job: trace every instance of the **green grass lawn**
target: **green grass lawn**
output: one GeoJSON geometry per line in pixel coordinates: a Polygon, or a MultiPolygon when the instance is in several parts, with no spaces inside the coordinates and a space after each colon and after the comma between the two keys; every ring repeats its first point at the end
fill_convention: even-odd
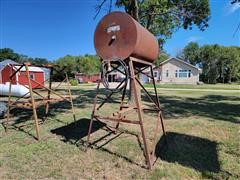
{"type": "MultiPolygon", "coordinates": [[[[163,142],[162,132],[159,132],[159,140],[157,146],[156,154],[157,159],[152,171],[144,169],[145,161],[142,150],[141,140],[138,135],[140,133],[138,125],[121,125],[119,133],[115,134],[111,134],[101,123],[94,123],[94,131],[90,139],[97,142],[86,151],[85,145],[87,132],[90,118],[95,90],[90,88],[82,88],[79,86],[72,89],[77,119],[74,124],[69,103],[56,103],[51,106],[49,119],[40,126],[42,139],[39,143],[33,138],[35,132],[30,120],[31,118],[31,113],[25,110],[14,111],[15,118],[10,127],[10,131],[6,135],[2,126],[0,128],[0,179],[94,179],[183,179],[201,179],[205,178],[216,179],[240,179],[240,96],[239,92],[227,92],[169,91],[159,89],[159,96],[165,117],[165,126],[167,133],[168,147],[163,142]],[[101,141],[98,139],[104,136],[101,141]],[[107,143],[107,140],[112,140],[107,143]]],[[[148,142],[152,142],[153,130],[155,123],[155,114],[147,114],[144,121],[148,142]]],[[[105,106],[107,107],[100,112],[108,114],[116,111],[118,98],[117,95],[105,106]]],[[[142,98],[144,106],[152,107],[144,95],[142,98]]],[[[129,114],[133,119],[138,116],[134,113],[129,114]]],[[[41,106],[39,112],[41,118],[43,110],[41,106]]],[[[101,94],[102,98],[106,92],[103,90],[101,94]]]]}
{"type": "MultiPolygon", "coordinates": [[[[231,84],[206,84],[200,85],[184,84],[160,84],[162,85],[157,84],[157,87],[160,88],[170,88],[187,89],[205,89],[222,90],[240,90],[240,84],[238,83],[235,83],[231,84]]],[[[153,85],[151,84],[145,84],[145,87],[153,87],[153,85]]]]}

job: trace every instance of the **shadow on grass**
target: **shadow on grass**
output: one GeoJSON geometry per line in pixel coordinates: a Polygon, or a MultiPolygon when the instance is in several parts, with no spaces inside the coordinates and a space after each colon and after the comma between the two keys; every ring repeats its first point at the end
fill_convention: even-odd
{"type": "MultiPolygon", "coordinates": [[[[33,121],[33,113],[32,109],[26,108],[22,108],[16,107],[10,111],[10,122],[7,128],[17,130],[27,134],[30,136],[34,137],[36,140],[35,130],[32,134],[31,130],[36,128],[33,121]],[[31,127],[31,128],[27,130],[26,127],[31,127]]],[[[51,103],[48,115],[48,118],[52,118],[61,113],[66,113],[66,111],[69,111],[69,115],[73,117],[71,109],[71,105],[70,102],[64,101],[58,101],[60,102],[51,103]]],[[[44,123],[45,119],[45,105],[40,105],[36,108],[38,120],[40,125],[44,123]]],[[[7,119],[6,117],[2,123],[3,127],[6,128],[6,123],[7,119]]],[[[53,120],[60,122],[57,118],[53,120]]],[[[63,122],[61,122],[61,123],[65,123],[63,122]]],[[[74,122],[74,117],[73,120],[74,122]]]]}
{"type": "MultiPolygon", "coordinates": [[[[192,97],[168,96],[160,96],[160,101],[166,118],[177,118],[188,117],[196,115],[213,119],[214,120],[220,120],[240,124],[239,109],[239,105],[240,97],[235,96],[217,95],[208,95],[200,97],[196,98],[192,97]]],[[[92,104],[96,93],[96,89],[91,90],[77,89],[73,89],[72,94],[76,96],[73,101],[74,101],[74,108],[85,108],[92,104]]],[[[65,101],[50,103],[49,113],[48,117],[53,118],[60,113],[64,113],[69,112],[71,115],[71,107],[70,103],[65,101]]],[[[17,128],[18,124],[22,123],[31,119],[32,119],[32,111],[24,109],[15,109],[11,111],[11,112],[14,117],[16,117],[16,121],[13,123],[13,127],[17,128]]],[[[46,106],[42,105],[37,108],[38,118],[44,118],[45,107],[46,106]]],[[[108,103],[115,103],[119,102],[120,94],[115,94],[113,98],[109,98],[108,103]]],[[[99,97],[102,98],[108,93],[104,89],[100,89],[99,93],[99,97]]],[[[142,99],[144,101],[149,101],[143,94],[142,99]]]]}
{"type": "MultiPolygon", "coordinates": [[[[208,95],[198,98],[183,97],[177,96],[160,96],[160,102],[166,118],[177,118],[188,117],[196,115],[209,118],[216,120],[226,121],[238,124],[240,123],[239,108],[240,97],[235,96],[213,95],[208,95]],[[223,102],[227,100],[232,102],[223,102]]],[[[147,97],[145,96],[144,95],[143,100],[148,101],[147,97]]]]}
{"type": "MultiPolygon", "coordinates": [[[[80,148],[80,150],[86,151],[87,149],[87,142],[83,138],[87,137],[88,133],[89,123],[90,125],[90,119],[89,119],[84,118],[77,121],[62,127],[51,130],[52,133],[62,137],[60,138],[63,142],[72,144],[80,148]]],[[[138,144],[141,150],[143,151],[143,149],[139,136],[131,132],[127,131],[120,131],[117,133],[115,133],[109,129],[105,123],[98,121],[94,121],[93,123],[92,130],[91,134],[101,129],[106,131],[107,133],[99,138],[90,143],[89,149],[90,148],[96,149],[110,154],[121,158],[131,163],[141,167],[146,168],[144,165],[140,164],[125,156],[119,153],[115,152],[112,151],[105,147],[103,147],[123,134],[127,134],[135,136],[137,138],[138,144]]]]}
{"type": "MultiPolygon", "coordinates": [[[[192,97],[170,96],[159,96],[160,102],[165,115],[168,118],[177,118],[188,117],[196,115],[209,118],[216,120],[226,121],[239,124],[240,123],[239,108],[240,97],[236,96],[222,95],[218,95],[210,94],[212,95],[207,95],[199,97],[192,97]]],[[[93,103],[93,100],[96,94],[96,90],[73,90],[73,94],[79,94],[78,98],[75,98],[74,102],[77,108],[82,108],[86,107],[86,104],[93,103]]],[[[113,96],[113,98],[108,100],[109,103],[115,103],[119,102],[120,98],[119,94],[113,96]]],[[[142,101],[150,102],[147,96],[142,93],[142,101]]],[[[104,89],[100,89],[99,93],[100,97],[107,94],[104,89]]]]}
{"type": "MultiPolygon", "coordinates": [[[[79,140],[80,140],[88,135],[88,130],[90,122],[90,119],[89,119],[84,118],[77,121],[53,130],[51,130],[52,133],[58,135],[62,136],[64,142],[73,141],[71,140],[75,141],[75,143],[79,140]]],[[[92,133],[93,133],[104,127],[106,124],[99,121],[94,121],[92,128],[92,133]]]]}
{"type": "MultiPolygon", "coordinates": [[[[217,120],[226,121],[239,124],[240,123],[239,108],[240,97],[236,96],[222,95],[218,95],[210,94],[212,95],[207,95],[199,97],[192,97],[170,96],[159,96],[160,102],[165,115],[168,118],[176,118],[189,117],[194,115],[198,115],[204,117],[211,118],[217,120]]],[[[78,95],[76,94],[80,95],[74,99],[74,103],[77,108],[85,108],[86,104],[93,103],[93,100],[96,94],[96,90],[73,90],[73,94],[78,95]]],[[[120,98],[119,94],[113,96],[113,98],[108,100],[109,103],[115,103],[119,102],[120,98]]],[[[147,96],[142,93],[142,101],[150,102],[147,96]]],[[[100,89],[99,96],[104,96],[107,94],[104,89],[100,89]]]]}
{"type": "MultiPolygon", "coordinates": [[[[13,125],[16,125],[29,120],[33,118],[33,113],[32,109],[20,108],[15,108],[10,111],[11,116],[16,118],[14,121],[13,125]]],[[[66,113],[66,111],[71,110],[71,106],[70,102],[64,101],[58,101],[60,102],[50,103],[49,114],[48,112],[48,117],[54,117],[60,113],[66,113]]],[[[38,119],[44,120],[45,116],[45,105],[41,105],[37,107],[37,113],[38,119]]],[[[69,111],[70,115],[72,112],[69,111]]]]}
{"type": "MultiPolygon", "coordinates": [[[[74,99],[74,103],[77,108],[85,108],[87,104],[92,104],[96,95],[97,91],[96,89],[92,90],[74,90],[73,88],[72,93],[74,95],[79,95],[74,99]]],[[[98,102],[101,102],[111,93],[106,90],[102,88],[100,88],[98,94],[98,102]]],[[[120,98],[121,94],[120,93],[116,93],[111,96],[112,97],[107,99],[107,103],[120,103],[120,98]]]]}
{"type": "Polygon", "coordinates": [[[188,167],[195,169],[203,174],[212,173],[218,173],[220,170],[220,164],[218,160],[217,147],[217,143],[213,141],[206,139],[194,136],[183,134],[172,132],[167,132],[166,136],[167,140],[167,145],[165,144],[164,137],[162,136],[156,146],[156,150],[155,155],[162,160],[171,163],[177,163],[182,165],[188,167]]]}

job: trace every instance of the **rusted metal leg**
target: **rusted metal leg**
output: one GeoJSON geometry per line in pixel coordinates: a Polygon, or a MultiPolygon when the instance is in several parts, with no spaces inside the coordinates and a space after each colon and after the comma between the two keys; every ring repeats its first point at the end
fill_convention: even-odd
{"type": "Polygon", "coordinates": [[[132,87],[134,92],[136,107],[137,107],[139,122],[140,122],[140,126],[143,140],[144,146],[145,155],[148,167],[150,170],[152,167],[152,165],[149,152],[148,149],[146,138],[146,137],[143,124],[142,109],[140,103],[139,97],[137,93],[138,92],[137,89],[136,79],[132,60],[130,59],[129,63],[130,71],[132,82],[132,87]]]}
{"type": "MultiPolygon", "coordinates": [[[[44,121],[46,121],[48,117],[49,110],[49,106],[50,102],[49,102],[51,94],[51,92],[52,91],[48,90],[47,98],[48,100],[46,104],[45,115],[44,121]]],[[[52,87],[52,81],[53,67],[51,67],[50,70],[49,85],[49,89],[53,88],[52,87]]]]}
{"type": "Polygon", "coordinates": [[[163,115],[161,111],[160,116],[161,124],[164,137],[166,138],[164,138],[165,140],[166,145],[167,143],[167,138],[164,126],[163,121],[163,115]]]}
{"type": "MultiPolygon", "coordinates": [[[[155,94],[156,99],[158,106],[159,110],[160,108],[160,104],[158,96],[157,91],[156,85],[153,73],[153,69],[151,65],[151,74],[153,78],[153,82],[155,94]]],[[[165,142],[167,142],[166,137],[165,129],[164,126],[163,117],[163,113],[161,110],[160,112],[159,116],[160,114],[160,119],[162,128],[163,134],[165,138],[165,142]]]]}
{"type": "MultiPolygon", "coordinates": [[[[115,92],[110,92],[110,93],[104,100],[97,108],[98,111],[111,97],[114,93],[115,92]]],[[[122,85],[124,81],[123,81],[115,88],[117,89],[122,85]]]]}
{"type": "Polygon", "coordinates": [[[89,147],[90,143],[90,139],[92,128],[93,122],[93,118],[94,118],[92,114],[91,118],[88,131],[87,144],[89,147]]]}
{"type": "Polygon", "coordinates": [[[152,145],[151,160],[153,163],[153,157],[154,159],[155,152],[157,141],[157,135],[159,131],[160,123],[161,119],[160,121],[161,117],[161,111],[158,112],[157,120],[157,124],[154,132],[154,136],[152,145]]]}
{"type": "Polygon", "coordinates": [[[158,110],[159,108],[159,106],[157,102],[155,102],[155,101],[150,94],[146,89],[141,83],[138,79],[136,79],[136,83],[137,81],[140,86],[140,88],[141,86],[143,90],[148,97],[154,104],[157,108],[158,110]]]}
{"type": "MultiPolygon", "coordinates": [[[[119,109],[121,112],[124,101],[126,93],[127,83],[123,90],[122,95],[120,106],[120,109],[119,109]]],[[[116,132],[119,127],[120,123],[118,121],[115,128],[116,129],[115,132],[116,134],[116,132]]],[[[121,115],[120,112],[118,117],[121,118],[121,115]]]]}
{"type": "Polygon", "coordinates": [[[72,96],[71,91],[69,79],[67,73],[65,72],[66,79],[68,88],[69,96],[72,110],[74,121],[75,123],[76,121],[76,117],[74,108],[72,96]]]}
{"type": "Polygon", "coordinates": [[[92,128],[92,126],[95,114],[96,109],[97,101],[99,90],[100,85],[101,81],[99,79],[96,91],[96,95],[94,99],[93,112],[92,110],[91,119],[89,126],[88,132],[87,143],[88,147],[90,144],[90,139],[92,128]]]}
{"type": "Polygon", "coordinates": [[[160,110],[160,104],[157,92],[156,85],[154,77],[153,70],[152,66],[150,66],[151,74],[153,83],[154,89],[155,94],[156,102],[160,110]]]}
{"type": "Polygon", "coordinates": [[[12,82],[12,78],[10,78],[9,90],[8,95],[8,104],[7,119],[5,125],[5,130],[6,134],[8,131],[8,127],[10,119],[10,111],[11,101],[11,97],[12,91],[11,93],[12,82]]]}
{"type": "Polygon", "coordinates": [[[33,95],[32,86],[30,75],[29,70],[28,63],[24,63],[26,69],[26,73],[28,81],[29,89],[31,100],[33,112],[34,120],[36,131],[37,139],[40,140],[40,136],[39,129],[38,119],[36,109],[36,107],[33,95]]]}

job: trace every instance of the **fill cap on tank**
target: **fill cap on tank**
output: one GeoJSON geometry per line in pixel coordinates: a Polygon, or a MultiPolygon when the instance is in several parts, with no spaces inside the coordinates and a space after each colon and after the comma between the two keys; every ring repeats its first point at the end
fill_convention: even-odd
{"type": "Polygon", "coordinates": [[[132,17],[126,13],[122,12],[112,12],[101,19],[96,28],[94,36],[94,43],[97,54],[104,60],[110,60],[118,58],[123,60],[131,56],[143,59],[144,60],[152,62],[157,58],[159,50],[157,39],[147,30],[136,21],[132,17]]]}

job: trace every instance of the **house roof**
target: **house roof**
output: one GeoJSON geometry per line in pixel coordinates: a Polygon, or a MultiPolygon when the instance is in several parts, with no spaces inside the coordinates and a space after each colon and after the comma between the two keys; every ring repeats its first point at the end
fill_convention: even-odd
{"type": "Polygon", "coordinates": [[[187,62],[175,57],[172,57],[166,60],[161,63],[160,62],[160,66],[170,61],[171,60],[175,60],[180,61],[180,62],[185,64],[189,66],[198,70],[202,70],[201,69],[187,62]]]}

